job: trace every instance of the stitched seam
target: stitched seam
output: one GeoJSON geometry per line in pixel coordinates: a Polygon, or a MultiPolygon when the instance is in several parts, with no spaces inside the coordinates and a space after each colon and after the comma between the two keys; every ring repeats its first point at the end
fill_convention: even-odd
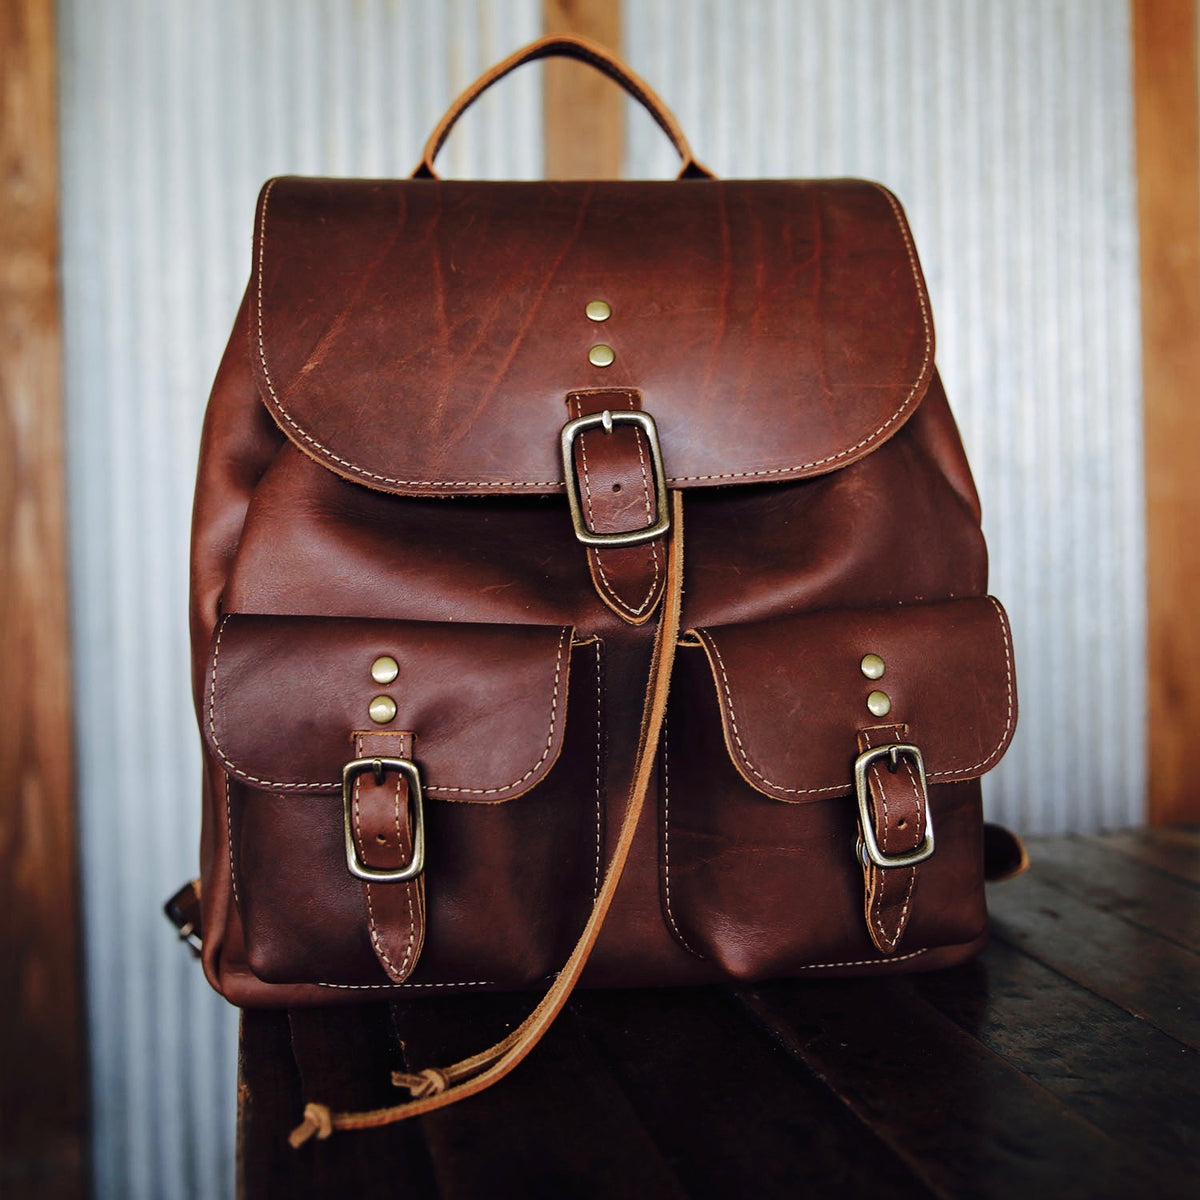
{"type": "Polygon", "coordinates": [[[1005,657],[1007,710],[1005,728],[998,742],[989,755],[979,762],[960,771],[945,771],[928,773],[927,778],[939,778],[951,775],[970,775],[977,771],[983,772],[998,761],[1013,728],[1014,714],[1014,675],[1010,628],[1005,614],[999,602],[992,596],[986,597],[996,611],[1001,630],[1005,657]]]}
{"type": "Polygon", "coordinates": [[[838,961],[804,965],[794,969],[802,971],[830,968],[857,966],[890,965],[915,958],[928,952],[928,947],[903,954],[879,959],[838,961]]]}
{"type": "MultiPolygon", "coordinates": [[[[884,924],[884,906],[887,902],[886,892],[889,875],[873,863],[869,870],[869,877],[879,885],[871,888],[872,897],[871,908],[876,927],[889,948],[895,947],[907,923],[909,906],[916,878],[916,867],[906,868],[908,882],[904,901],[895,923],[894,933],[889,933],[884,924]]],[[[880,765],[876,763],[871,770],[883,808],[884,822],[882,841],[886,851],[890,820],[886,789],[882,778],[880,765]]],[[[915,776],[906,761],[904,768],[914,792],[917,803],[918,821],[918,835],[920,831],[921,800],[915,776]]],[[[872,730],[863,730],[863,738],[869,748],[874,748],[872,730]]]]}
{"type": "Polygon", "coordinates": [[[469,987],[494,986],[496,981],[473,981],[426,983],[416,983],[406,982],[402,984],[390,983],[364,984],[349,984],[318,981],[315,986],[334,989],[355,990],[393,989],[401,988],[408,989],[443,989],[469,987]]]}
{"type": "MultiPolygon", "coordinates": [[[[970,766],[935,772],[927,772],[927,779],[952,777],[961,779],[985,772],[1002,756],[1003,749],[1012,731],[1014,711],[1013,699],[1014,689],[1011,638],[1008,623],[998,602],[989,595],[989,600],[997,611],[1004,647],[1006,671],[1006,720],[1004,729],[995,746],[985,758],[970,766]]],[[[812,788],[795,788],[775,782],[760,771],[750,758],[738,730],[736,710],[723,658],[715,641],[707,630],[698,628],[697,633],[711,652],[720,673],[728,711],[730,725],[742,763],[748,770],[770,788],[787,793],[804,795],[846,791],[850,785],[838,784],[812,788]]]]}
{"type": "MultiPolygon", "coordinates": [[[[217,736],[215,725],[215,697],[219,656],[225,625],[233,614],[228,614],[222,621],[217,634],[210,677],[209,704],[209,731],[213,747],[222,764],[238,778],[270,790],[333,790],[341,787],[341,781],[288,783],[261,779],[238,768],[228,757],[217,736]]],[[[550,722],[546,745],[537,762],[519,778],[503,786],[487,789],[430,785],[426,789],[431,795],[456,794],[493,795],[509,791],[518,787],[539,770],[552,749],[557,720],[559,686],[565,646],[571,627],[565,627],[560,635],[553,685],[550,722]]]]}
{"type": "Polygon", "coordinates": [[[670,836],[669,800],[670,792],[669,769],[669,737],[668,718],[664,715],[662,744],[663,766],[663,826],[665,910],[671,928],[677,939],[683,947],[698,958],[704,958],[689,943],[680,930],[673,913],[670,888],[670,853],[669,848],[670,836]]]}
{"type": "MultiPolygon", "coordinates": [[[[287,410],[274,386],[266,358],[264,328],[264,265],[267,213],[271,193],[278,179],[271,179],[264,190],[260,215],[256,291],[258,357],[273,406],[299,437],[330,461],[338,464],[351,474],[378,482],[400,486],[444,488],[506,488],[515,487],[538,488],[564,486],[564,481],[486,481],[406,480],[369,471],[333,453],[330,449],[300,426],[287,410]]],[[[932,354],[932,331],[928,305],[911,236],[898,204],[890,192],[877,183],[871,184],[883,194],[894,214],[904,242],[919,301],[925,337],[925,352],[917,377],[905,398],[893,414],[873,431],[852,446],[822,458],[790,466],[742,472],[732,472],[669,477],[668,483],[680,483],[783,475],[840,461],[869,445],[900,419],[913,404],[930,363],[932,354]]]]}
{"type": "MultiPolygon", "coordinates": [[[[372,904],[372,884],[363,881],[368,910],[370,939],[377,953],[390,974],[402,977],[411,955],[415,934],[415,923],[410,888],[406,885],[410,922],[409,938],[404,956],[399,968],[392,960],[379,932],[372,904]]],[[[354,796],[354,822],[359,844],[363,845],[360,821],[360,790],[361,774],[355,777],[354,796]]],[[[400,838],[399,819],[399,796],[401,781],[398,776],[396,783],[394,809],[398,843],[400,838]]]]}
{"type": "Polygon", "coordinates": [[[736,712],[731,693],[727,672],[719,649],[706,630],[701,629],[697,631],[712,654],[719,669],[726,697],[731,731],[737,745],[740,758],[749,771],[770,787],[794,794],[811,794],[845,790],[846,784],[815,788],[795,788],[777,784],[759,771],[749,757],[738,728],[736,712]]]}
{"type": "Polygon", "coordinates": [[[519,786],[537,772],[551,752],[558,718],[558,702],[561,671],[565,648],[568,642],[571,628],[567,627],[561,632],[557,657],[553,684],[550,723],[545,746],[537,762],[517,780],[501,787],[485,789],[447,786],[431,787],[427,790],[432,794],[454,793],[461,794],[491,795],[510,790],[519,786]]]}
{"type": "Polygon", "coordinates": [[[227,826],[227,842],[232,889],[235,903],[240,914],[241,904],[238,890],[232,841],[232,825],[230,787],[228,774],[223,772],[227,826]]]}
{"type": "Polygon", "coordinates": [[[595,728],[596,739],[595,774],[596,830],[593,891],[593,902],[597,898],[600,889],[603,848],[602,843],[603,791],[602,760],[603,745],[602,720],[601,644],[598,639],[595,644],[596,715],[595,728]]]}

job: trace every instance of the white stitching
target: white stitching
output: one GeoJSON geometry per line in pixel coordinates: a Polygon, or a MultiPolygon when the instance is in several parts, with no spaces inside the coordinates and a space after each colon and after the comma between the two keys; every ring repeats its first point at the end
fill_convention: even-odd
{"type": "Polygon", "coordinates": [[[598,638],[595,643],[596,717],[595,727],[596,739],[595,781],[596,817],[596,834],[593,889],[593,902],[600,891],[602,855],[603,783],[602,763],[603,747],[601,661],[601,643],[598,638]]]}
{"type": "Polygon", "coordinates": [[[232,841],[232,823],[230,789],[228,773],[222,772],[224,783],[226,815],[227,819],[227,841],[232,889],[236,907],[241,913],[241,904],[238,890],[232,841]]]}
{"type": "MultiPolygon", "coordinates": [[[[264,189],[260,214],[257,271],[257,314],[259,362],[275,409],[301,438],[327,459],[338,464],[354,475],[381,483],[406,487],[457,488],[562,488],[565,481],[487,481],[405,480],[372,472],[338,456],[299,425],[286,409],[275,389],[265,354],[263,284],[267,213],[270,195],[278,179],[271,179],[264,189]]],[[[870,445],[905,414],[922,388],[932,357],[932,330],[928,304],[911,235],[896,198],[883,186],[872,181],[872,185],[885,197],[894,214],[904,242],[920,306],[925,338],[925,350],[922,363],[911,389],[894,413],[871,433],[850,447],[819,459],[790,466],[750,471],[667,477],[670,484],[785,475],[839,461],[870,445]]]]}
{"type": "Polygon", "coordinates": [[[538,761],[518,779],[502,787],[481,789],[464,787],[432,786],[428,789],[431,794],[453,793],[460,794],[492,795],[511,790],[519,786],[537,772],[549,755],[553,745],[554,734],[557,722],[560,675],[565,650],[572,627],[564,627],[560,636],[553,686],[550,723],[545,747],[538,761]]]}
{"type": "MultiPolygon", "coordinates": [[[[410,919],[409,936],[403,960],[398,968],[393,961],[379,934],[373,909],[371,883],[363,881],[368,911],[369,934],[372,944],[387,970],[395,977],[403,978],[412,953],[416,935],[414,911],[412,897],[412,884],[404,883],[410,919]]],[[[360,846],[365,846],[362,836],[360,818],[360,787],[362,774],[355,776],[354,789],[354,824],[360,846]]],[[[400,792],[402,777],[397,775],[393,805],[398,846],[402,846],[400,826],[400,792]]],[[[362,744],[360,739],[356,749],[362,757],[362,744]]],[[[403,753],[403,742],[400,747],[403,753]]]]}
{"type": "MultiPolygon", "coordinates": [[[[736,710],[726,669],[719,648],[708,630],[699,628],[696,632],[710,651],[721,675],[730,725],[742,764],[768,787],[791,794],[806,795],[847,791],[851,785],[847,783],[813,788],[796,788],[778,783],[764,775],[750,759],[738,729],[736,710]]],[[[984,759],[969,766],[927,773],[928,779],[947,778],[964,779],[986,771],[1000,758],[1013,727],[1013,672],[1010,631],[1003,609],[993,597],[987,596],[998,615],[1005,655],[1006,675],[1006,702],[1007,706],[1005,727],[996,744],[984,759]]]]}
{"type": "Polygon", "coordinates": [[[670,857],[669,853],[670,831],[669,802],[670,789],[669,772],[669,737],[668,718],[664,715],[662,742],[663,768],[663,832],[664,854],[664,905],[669,924],[677,939],[684,948],[698,958],[706,958],[691,946],[680,930],[673,913],[670,889],[670,857]]]}
{"type": "Polygon", "coordinates": [[[930,948],[926,947],[903,955],[891,955],[886,958],[863,960],[854,960],[830,962],[804,965],[793,969],[803,971],[831,968],[859,966],[891,965],[895,963],[912,959],[927,953],[930,948]]]}
{"type": "Polygon", "coordinates": [[[440,989],[495,986],[495,981],[472,981],[429,983],[403,983],[351,984],[316,981],[315,986],[327,988],[351,990],[398,989],[440,989]]]}
{"type": "MultiPolygon", "coordinates": [[[[868,879],[878,883],[878,887],[869,887],[870,906],[876,927],[889,948],[894,949],[906,926],[909,907],[917,875],[916,866],[907,868],[908,883],[902,908],[896,920],[894,932],[889,934],[883,922],[883,907],[887,900],[884,893],[889,875],[873,863],[868,870],[868,879]]],[[[884,823],[882,841],[886,849],[890,818],[885,785],[882,776],[879,762],[872,767],[872,773],[875,778],[877,791],[883,807],[884,823]]],[[[922,803],[916,777],[907,761],[903,767],[913,789],[917,803],[918,821],[918,835],[921,828],[922,803]]],[[[864,729],[861,734],[868,748],[873,748],[872,729],[864,729]]]]}
{"type": "MultiPolygon", "coordinates": [[[[225,626],[233,614],[227,614],[223,619],[217,633],[210,676],[209,695],[209,730],[213,748],[223,765],[238,778],[270,790],[333,790],[341,787],[341,781],[289,783],[261,779],[239,768],[231,761],[220,743],[215,726],[215,696],[219,655],[225,626]]],[[[546,745],[538,761],[521,777],[506,785],[487,789],[430,785],[425,789],[430,795],[454,794],[495,795],[516,789],[540,769],[552,749],[557,720],[559,686],[565,646],[572,627],[563,627],[560,636],[554,676],[550,722],[546,745]]]]}

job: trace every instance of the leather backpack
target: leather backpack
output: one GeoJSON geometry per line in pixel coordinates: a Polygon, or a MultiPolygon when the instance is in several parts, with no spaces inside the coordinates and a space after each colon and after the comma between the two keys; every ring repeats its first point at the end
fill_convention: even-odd
{"type": "Polygon", "coordinates": [[[395,1077],[413,1098],[372,1113],[332,1113],[314,1097],[295,1139],[414,1116],[488,1086],[527,1054],[574,988],[903,972],[963,962],[987,939],[980,777],[1002,758],[1017,716],[1010,626],[989,594],[978,496],[936,368],[930,303],[904,212],[886,188],[858,180],[718,181],[696,160],[673,117],[642,81],[598,45],[557,36],[526,47],[484,76],[447,111],[410,180],[272,179],[259,198],[249,284],[206,411],[194,512],[191,601],[195,701],[203,740],[202,965],[213,986],[238,1006],[298,1006],[472,991],[542,989],[529,1018],[502,1042],[463,1062],[395,1077]],[[679,179],[666,182],[454,182],[437,179],[432,162],[455,120],[482,90],[522,62],[562,54],[598,67],[644,104],[681,155],[679,179]]]}

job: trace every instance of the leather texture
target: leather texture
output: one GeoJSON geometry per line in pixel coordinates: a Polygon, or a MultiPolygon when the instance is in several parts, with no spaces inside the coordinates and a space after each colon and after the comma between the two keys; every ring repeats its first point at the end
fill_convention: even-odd
{"type": "Polygon", "coordinates": [[[250,342],[259,390],[284,434],[331,470],[368,487],[400,494],[547,493],[564,489],[557,443],[565,394],[591,388],[636,388],[658,425],[672,483],[690,487],[803,478],[847,466],[893,435],[917,407],[933,375],[934,341],[928,298],[906,220],[895,198],[879,185],[860,181],[730,181],[551,183],[311,180],[284,177],[263,188],[256,223],[250,342]],[[601,324],[587,319],[584,308],[595,298],[609,303],[613,314],[601,324]],[[611,366],[592,366],[587,355],[596,343],[614,349],[611,366]],[[402,405],[404,436],[378,436],[395,417],[402,405]]]}
{"type": "MultiPolygon", "coordinates": [[[[478,91],[533,55],[522,53],[487,76],[446,114],[414,179],[399,181],[272,180],[260,195],[249,285],[213,389],[202,439],[192,537],[191,620],[195,703],[204,740],[203,963],[211,983],[236,1004],[288,1006],[555,984],[517,1040],[463,1073],[473,1081],[508,1071],[575,986],[643,986],[814,974],[866,974],[949,965],[975,954],[986,939],[980,782],[1010,744],[1017,712],[1011,636],[1001,605],[989,596],[978,497],[935,365],[932,314],[908,225],[890,192],[864,181],[713,181],[681,145],[686,178],[665,183],[444,183],[431,174],[439,142],[478,91]],[[636,546],[584,547],[574,534],[565,489],[576,488],[590,533],[630,532],[659,518],[647,437],[628,423],[583,432],[564,473],[560,432],[572,417],[627,411],[647,413],[657,427],[673,517],[669,535],[636,546]],[[413,882],[366,882],[347,869],[346,827],[363,865],[395,871],[413,855],[415,808],[402,775],[362,772],[344,801],[344,764],[373,757],[412,760],[423,782],[426,868],[413,882]],[[853,767],[861,751],[903,741],[922,749],[926,785],[907,758],[872,766],[866,787],[872,831],[885,855],[912,851],[933,822],[936,850],[916,867],[864,865],[853,767]],[[395,680],[377,684],[370,669],[381,654],[399,663],[395,680]],[[877,717],[866,706],[871,691],[886,691],[890,711],[877,717]],[[383,695],[396,714],[376,725],[368,710],[383,695]],[[880,679],[863,675],[865,654],[885,661],[880,679]],[[593,366],[588,351],[610,345],[612,365],[593,366]],[[590,300],[611,306],[606,321],[587,318],[590,300]]],[[[662,103],[618,63],[613,73],[658,112],[662,103]]],[[[404,1086],[456,1087],[454,1072],[404,1086]]]]}

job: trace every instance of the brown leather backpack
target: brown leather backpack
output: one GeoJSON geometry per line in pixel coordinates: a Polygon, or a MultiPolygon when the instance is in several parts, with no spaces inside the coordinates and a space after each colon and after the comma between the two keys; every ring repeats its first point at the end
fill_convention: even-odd
{"type": "Polygon", "coordinates": [[[863,181],[718,181],[694,159],[675,121],[644,83],[598,46],[564,37],[543,39],[495,67],[450,107],[409,181],[272,179],[258,200],[251,280],[207,408],[195,505],[191,589],[195,696],[204,742],[203,964],[211,984],[237,1005],[296,1006],[477,989],[550,989],[512,1036],[462,1064],[396,1077],[416,1098],[371,1114],[335,1114],[314,1103],[297,1137],[402,1119],[482,1089],[514,1066],[547,1027],[573,987],[884,973],[947,966],[977,953],[986,939],[980,777],[1000,760],[1015,730],[1016,700],[1009,624],[988,595],[978,496],[936,371],[929,299],[902,208],[885,188],[863,181]],[[455,120],[482,89],[523,62],[555,53],[584,60],[617,80],[648,108],[683,158],[678,182],[440,182],[432,161],[455,120]]]}

